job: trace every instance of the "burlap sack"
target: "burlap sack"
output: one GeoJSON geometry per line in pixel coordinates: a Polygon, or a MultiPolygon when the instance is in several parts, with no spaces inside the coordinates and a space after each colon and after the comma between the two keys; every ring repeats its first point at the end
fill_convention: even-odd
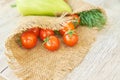
{"type": "MultiPolygon", "coordinates": [[[[9,65],[14,71],[18,78],[22,80],[63,80],[65,76],[71,72],[74,68],[80,64],[89,50],[91,46],[91,45],[95,40],[95,38],[98,32],[97,30],[88,28],[86,27],[79,27],[77,28],[77,32],[79,36],[79,40],[77,45],[73,47],[69,47],[64,44],[63,43],[61,36],[58,36],[61,42],[61,44],[60,49],[54,52],[49,51],[45,49],[42,45],[42,41],[38,41],[38,43],[36,47],[32,49],[26,49],[19,47],[17,43],[15,41],[18,36],[16,35],[27,29],[28,28],[34,27],[47,28],[55,30],[59,30],[62,26],[61,24],[71,19],[67,18],[61,17],[60,18],[48,17],[41,17],[33,16],[31,17],[25,17],[20,24],[20,26],[14,33],[14,34],[9,37],[6,42],[6,54],[9,59],[9,65]]],[[[80,12],[84,10],[88,10],[88,6],[90,10],[97,7],[89,7],[92,6],[84,2],[86,4],[82,4],[82,1],[78,0],[71,0],[68,2],[72,7],[74,12],[80,12]],[[82,6],[80,5],[87,6],[85,7],[86,8],[82,7],[83,9],[79,8],[82,6]],[[80,1],[79,3],[77,2],[80,1]]]]}

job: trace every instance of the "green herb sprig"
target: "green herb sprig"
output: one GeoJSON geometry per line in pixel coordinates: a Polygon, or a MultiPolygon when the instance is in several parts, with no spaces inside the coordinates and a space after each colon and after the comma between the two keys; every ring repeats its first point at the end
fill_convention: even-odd
{"type": "Polygon", "coordinates": [[[85,26],[87,26],[91,28],[91,27],[95,27],[102,28],[103,26],[104,25],[105,25],[107,20],[105,15],[98,9],[93,9],[89,11],[84,11],[79,14],[80,20],[80,25],[85,26]]]}

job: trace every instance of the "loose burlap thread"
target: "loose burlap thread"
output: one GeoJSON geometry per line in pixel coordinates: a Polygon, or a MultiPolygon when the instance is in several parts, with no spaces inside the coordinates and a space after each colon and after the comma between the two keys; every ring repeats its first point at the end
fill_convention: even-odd
{"type": "Polygon", "coordinates": [[[59,30],[63,27],[63,23],[64,24],[67,22],[72,20],[72,18],[68,17],[60,16],[62,17],[55,17],[41,16],[28,16],[24,17],[21,17],[19,26],[18,27],[16,30],[17,33],[19,33],[19,32],[27,30],[28,28],[37,27],[44,29],[59,30]]]}
{"type": "MultiPolygon", "coordinates": [[[[58,36],[60,40],[60,49],[56,51],[53,52],[49,51],[42,46],[42,41],[39,40],[35,48],[31,49],[26,49],[19,47],[19,46],[15,41],[18,36],[16,35],[23,31],[29,28],[34,27],[38,27],[46,29],[46,28],[54,30],[58,30],[61,29],[63,23],[70,20],[70,18],[60,17],[49,17],[41,16],[43,17],[33,16],[23,17],[22,21],[19,26],[16,30],[14,34],[9,37],[6,42],[6,54],[9,59],[8,62],[9,62],[9,66],[13,69],[18,78],[22,80],[63,80],[67,74],[69,74],[74,68],[80,64],[89,50],[91,46],[91,45],[95,40],[96,36],[98,32],[96,29],[92,29],[85,27],[78,27],[76,32],[78,33],[79,39],[78,44],[73,47],[69,47],[64,44],[61,36],[58,36]]],[[[73,9],[73,13],[77,13],[83,11],[97,8],[90,5],[89,4],[82,1],[81,0],[68,0],[68,2],[71,6],[73,9]],[[87,7],[81,7],[82,3],[85,3],[85,4],[82,5],[87,7]],[[79,3],[77,2],[79,1],[79,3]]]]}

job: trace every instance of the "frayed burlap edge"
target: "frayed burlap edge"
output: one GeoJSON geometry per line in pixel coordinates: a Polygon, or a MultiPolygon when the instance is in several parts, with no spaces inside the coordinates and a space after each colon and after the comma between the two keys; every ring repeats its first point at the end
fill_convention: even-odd
{"type": "Polygon", "coordinates": [[[24,17],[20,17],[20,19],[18,27],[15,31],[14,33],[16,34],[17,33],[21,33],[21,32],[26,30],[30,28],[37,27],[44,29],[59,30],[62,28],[65,23],[70,21],[72,18],[68,17],[60,16],[62,17],[55,17],[41,16],[26,16],[24,17]]]}
{"type": "Polygon", "coordinates": [[[75,13],[79,13],[84,11],[88,11],[94,9],[99,9],[105,16],[106,14],[106,13],[104,9],[99,6],[95,6],[95,5],[89,3],[82,0],[67,0],[68,3],[71,7],[73,11],[73,15],[75,13]]]}

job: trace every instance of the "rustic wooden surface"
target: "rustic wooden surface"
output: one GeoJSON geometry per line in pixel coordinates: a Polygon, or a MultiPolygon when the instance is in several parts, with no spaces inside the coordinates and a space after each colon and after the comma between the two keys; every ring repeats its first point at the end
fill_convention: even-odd
{"type": "MultiPolygon", "coordinates": [[[[98,36],[96,41],[92,46],[92,47],[82,63],[77,67],[67,76],[65,80],[120,80],[120,15],[119,17],[120,11],[120,1],[118,0],[85,0],[94,4],[95,4],[103,6],[107,12],[108,17],[109,21],[108,27],[101,31],[98,36]]],[[[16,8],[12,8],[9,6],[15,3],[15,1],[13,0],[0,0],[0,74],[1,74],[9,80],[19,80],[13,73],[11,69],[9,68],[8,67],[7,60],[4,54],[4,50],[5,50],[4,44],[5,40],[8,36],[17,26],[16,26],[19,19],[19,14],[16,8]]]]}

